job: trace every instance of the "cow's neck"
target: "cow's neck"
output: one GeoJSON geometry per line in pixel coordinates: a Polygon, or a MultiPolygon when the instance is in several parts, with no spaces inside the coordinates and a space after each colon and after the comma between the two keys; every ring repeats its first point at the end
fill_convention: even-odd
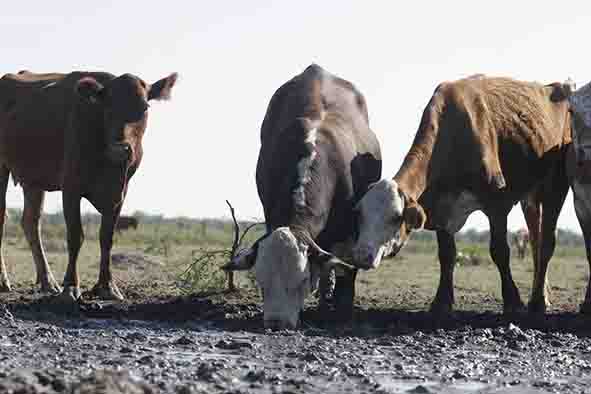
{"type": "Polygon", "coordinates": [[[411,149],[404,159],[403,163],[393,179],[397,184],[398,188],[409,198],[414,201],[417,201],[427,187],[427,179],[428,169],[431,159],[431,149],[420,146],[413,145],[411,149]]]}
{"type": "Polygon", "coordinates": [[[400,168],[393,179],[398,184],[398,188],[411,200],[418,201],[419,198],[433,179],[429,179],[429,168],[431,165],[433,149],[438,137],[439,126],[438,123],[439,116],[442,110],[440,100],[438,100],[437,95],[432,98],[424,112],[419,127],[412,145],[403,162],[400,168]]]}

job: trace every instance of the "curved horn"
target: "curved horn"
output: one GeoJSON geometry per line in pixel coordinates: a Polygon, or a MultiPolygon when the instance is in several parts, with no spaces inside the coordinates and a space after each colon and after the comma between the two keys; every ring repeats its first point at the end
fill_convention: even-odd
{"type": "Polygon", "coordinates": [[[221,269],[227,271],[244,270],[248,270],[252,268],[256,262],[256,260],[258,253],[258,247],[259,243],[270,235],[270,233],[266,233],[253,243],[251,247],[240,251],[226,264],[221,267],[221,269]]]}
{"type": "Polygon", "coordinates": [[[304,238],[309,247],[309,253],[311,257],[314,257],[309,261],[324,266],[324,268],[333,267],[340,267],[347,270],[356,270],[356,267],[343,261],[337,257],[335,255],[324,250],[305,232],[304,238]]]}

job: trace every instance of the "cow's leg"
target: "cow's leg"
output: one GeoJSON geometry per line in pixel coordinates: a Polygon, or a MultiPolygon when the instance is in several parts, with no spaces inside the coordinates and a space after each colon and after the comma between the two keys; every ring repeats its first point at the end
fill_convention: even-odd
{"type": "Polygon", "coordinates": [[[6,167],[2,166],[0,168],[0,292],[9,292],[11,288],[7,273],[2,251],[2,241],[4,230],[4,224],[6,216],[6,193],[8,184],[9,176],[9,171],[6,167]]]}
{"type": "Polygon", "coordinates": [[[589,275],[588,284],[584,301],[580,306],[581,313],[591,314],[591,185],[584,185],[580,184],[575,181],[573,188],[575,211],[583,234],[590,274],[589,275]]]}
{"type": "Polygon", "coordinates": [[[63,191],[63,207],[67,233],[68,255],[68,264],[64,278],[63,286],[63,290],[59,298],[62,302],[69,303],[76,302],[80,296],[79,277],[77,267],[77,261],[80,249],[84,241],[84,235],[81,221],[80,208],[81,197],[79,195],[63,191]]]}
{"type": "Polygon", "coordinates": [[[23,186],[24,198],[24,208],[21,222],[26,238],[31,249],[37,275],[36,283],[41,285],[41,291],[55,294],[59,293],[61,289],[54,277],[48,263],[42,244],[40,226],[40,219],[42,214],[45,191],[27,186],[23,186]]]}
{"type": "Polygon", "coordinates": [[[566,174],[558,173],[548,183],[541,194],[542,219],[541,236],[538,248],[539,254],[536,275],[537,276],[536,287],[532,291],[532,296],[528,308],[530,312],[537,313],[544,313],[546,309],[547,301],[546,297],[548,292],[547,287],[547,279],[546,275],[549,262],[554,252],[556,244],[556,231],[557,221],[568,191],[568,182],[566,174]]]}
{"type": "Polygon", "coordinates": [[[450,313],[453,309],[454,299],[453,276],[456,260],[457,250],[454,235],[444,231],[437,231],[438,251],[440,266],[440,279],[439,284],[435,298],[432,303],[430,309],[432,313],[445,315],[450,313]]]}
{"type": "Polygon", "coordinates": [[[352,317],[355,293],[355,281],[357,273],[357,270],[337,270],[335,287],[334,292],[334,301],[338,316],[344,320],[350,320],[352,317]]]}
{"type": "Polygon", "coordinates": [[[510,313],[519,311],[523,309],[523,304],[520,297],[519,292],[514,282],[510,268],[510,249],[507,240],[507,217],[505,213],[500,213],[489,216],[490,230],[490,254],[498,269],[500,274],[503,300],[503,309],[505,313],[510,313]]]}
{"type": "Polygon", "coordinates": [[[111,252],[113,241],[113,236],[114,230],[119,214],[119,209],[117,211],[111,214],[105,213],[102,215],[100,231],[100,246],[101,250],[99,278],[97,283],[88,294],[105,300],[123,300],[124,298],[121,292],[113,281],[111,269],[111,252]]]}
{"type": "Polygon", "coordinates": [[[542,278],[539,276],[540,256],[540,250],[542,242],[542,206],[540,200],[536,197],[536,193],[531,193],[527,199],[521,201],[521,206],[523,214],[527,224],[528,229],[529,241],[532,253],[532,257],[534,266],[534,271],[532,287],[532,291],[528,305],[533,305],[532,301],[534,298],[534,289],[539,288],[538,281],[540,280],[544,280],[544,297],[546,301],[546,306],[550,306],[550,295],[549,286],[547,282],[547,278],[542,278]]]}

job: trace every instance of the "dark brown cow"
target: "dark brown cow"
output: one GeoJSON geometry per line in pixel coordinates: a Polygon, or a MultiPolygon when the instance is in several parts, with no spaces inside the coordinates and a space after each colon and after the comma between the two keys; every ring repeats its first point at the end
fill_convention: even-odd
{"type": "Polygon", "coordinates": [[[118,220],[116,224],[115,230],[119,232],[123,230],[132,229],[136,230],[138,226],[138,219],[134,217],[121,215],[118,220]]]}
{"type": "Polygon", "coordinates": [[[366,191],[369,185],[381,177],[381,154],[378,140],[370,128],[365,98],[353,84],[328,72],[317,65],[312,65],[277,89],[270,102],[261,129],[261,143],[256,174],[257,189],[264,209],[267,232],[248,250],[238,256],[225,268],[232,269],[248,269],[254,266],[257,283],[263,291],[264,323],[266,327],[296,327],[307,295],[315,289],[322,272],[335,266],[339,267],[335,293],[336,302],[348,315],[353,306],[355,271],[338,259],[349,256],[355,232],[355,224],[352,208],[366,191]]]}
{"type": "Polygon", "coordinates": [[[544,287],[547,265],[554,251],[556,222],[568,190],[568,184],[564,168],[565,149],[570,142],[570,118],[563,84],[544,85],[517,81],[506,78],[490,78],[479,76],[439,85],[424,112],[415,139],[399,170],[392,180],[382,180],[372,187],[358,205],[360,216],[360,236],[354,252],[356,265],[366,268],[376,267],[384,253],[390,250],[395,254],[402,248],[412,230],[426,228],[437,232],[441,273],[438,290],[431,307],[431,311],[448,313],[454,304],[453,275],[456,258],[455,233],[460,230],[471,213],[480,209],[488,218],[491,229],[490,254],[497,266],[501,277],[505,312],[520,310],[523,305],[509,266],[510,252],[507,240],[507,215],[517,202],[524,200],[523,207],[530,235],[538,242],[533,289],[529,305],[530,311],[544,311],[546,304],[544,287]]]}
{"type": "MultiPolygon", "coordinates": [[[[122,295],[112,280],[110,258],[114,228],[126,194],[129,180],[137,170],[142,158],[142,138],[146,129],[149,101],[168,98],[177,78],[175,73],[151,85],[131,74],[117,76],[102,72],[74,72],[67,74],[37,74],[22,72],[17,75],[7,74],[0,79],[0,221],[0,229],[4,225],[5,197],[9,174],[23,188],[25,203],[22,224],[32,252],[42,290],[56,292],[60,290],[51,272],[41,243],[39,221],[42,210],[45,191],[61,190],[63,195],[63,209],[66,223],[69,260],[63,283],[62,299],[66,302],[76,301],[80,296],[77,260],[83,237],[80,212],[80,198],[87,198],[102,215],[100,234],[101,259],[98,282],[91,293],[104,299],[123,299],[122,295]]],[[[4,262],[0,260],[0,288],[5,291],[10,289],[4,262]]]]}

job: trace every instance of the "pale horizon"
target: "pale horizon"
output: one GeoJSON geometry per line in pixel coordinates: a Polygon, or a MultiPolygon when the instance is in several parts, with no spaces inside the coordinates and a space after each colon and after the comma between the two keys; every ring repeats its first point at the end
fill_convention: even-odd
{"type": "MultiPolygon", "coordinates": [[[[478,73],[548,83],[572,78],[579,87],[591,80],[591,69],[586,51],[591,5],[578,2],[549,5],[538,2],[499,1],[492,3],[457,2],[365,3],[350,1],[328,2],[303,1],[289,4],[269,1],[241,2],[236,1],[167,3],[106,1],[76,5],[68,0],[35,4],[34,10],[12,2],[5,4],[0,19],[0,34],[4,39],[0,75],[25,69],[35,72],[106,71],[115,74],[132,73],[151,83],[176,71],[181,75],[169,101],[152,104],[144,146],[144,159],[130,186],[123,213],[138,211],[170,217],[230,218],[225,200],[229,199],[241,220],[263,219],[254,178],[260,140],[259,131],[269,99],[278,87],[313,63],[355,84],[367,99],[371,126],[382,144],[384,178],[393,177],[414,137],[423,109],[440,82],[478,73]]],[[[557,226],[581,233],[569,193],[557,226]]],[[[10,183],[6,201],[9,208],[22,208],[22,191],[10,183]]],[[[475,212],[463,228],[489,229],[485,215],[475,212]]],[[[45,212],[61,211],[60,193],[47,193],[45,212]]],[[[509,230],[526,226],[518,204],[509,216],[509,230]]],[[[93,208],[85,201],[82,212],[94,212],[93,208]]]]}

